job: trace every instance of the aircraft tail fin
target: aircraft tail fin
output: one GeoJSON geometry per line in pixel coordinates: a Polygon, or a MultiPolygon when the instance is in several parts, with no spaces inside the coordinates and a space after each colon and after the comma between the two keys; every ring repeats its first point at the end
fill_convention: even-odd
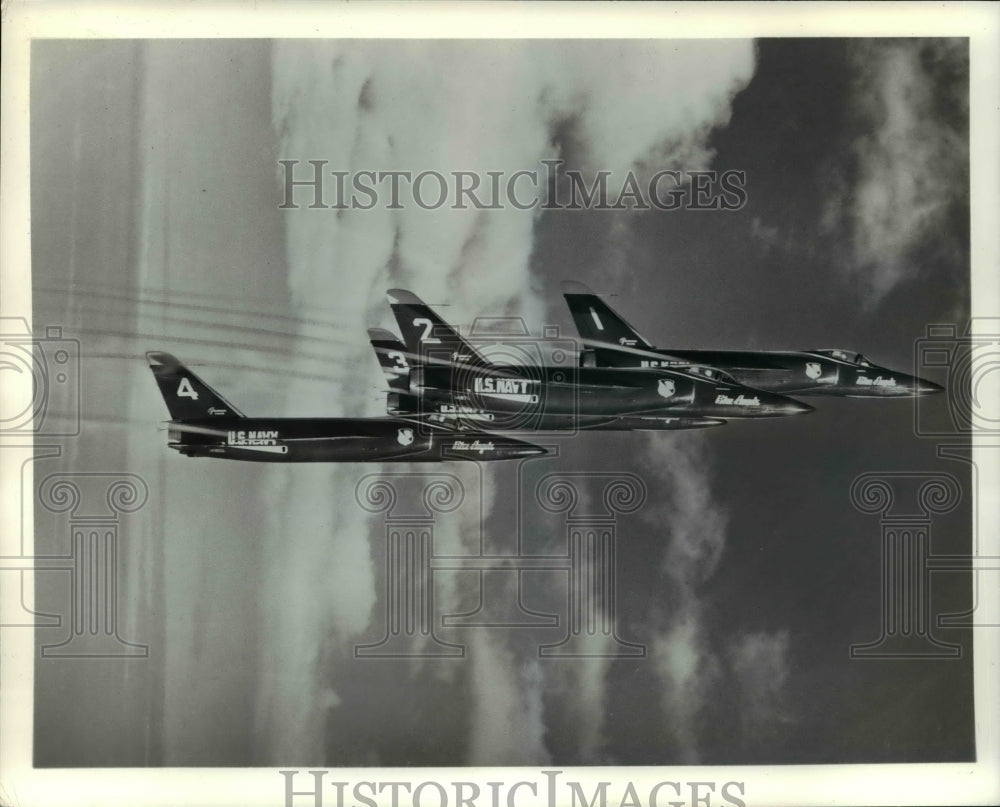
{"type": "Polygon", "coordinates": [[[172,420],[189,420],[216,416],[233,417],[245,417],[242,413],[222,396],[206,384],[193,372],[184,365],[172,354],[158,351],[152,351],[145,353],[149,364],[171,416],[172,420]]]}
{"type": "Polygon", "coordinates": [[[401,392],[409,392],[409,376],[411,369],[410,355],[407,350],[405,345],[390,331],[378,328],[368,329],[369,340],[386,380],[387,385],[390,391],[401,392]]]}
{"type": "Polygon", "coordinates": [[[610,348],[615,345],[643,349],[656,349],[640,333],[585,285],[575,281],[563,281],[562,291],[579,334],[584,341],[607,343],[606,347],[610,348]]]}
{"type": "Polygon", "coordinates": [[[437,315],[431,308],[412,292],[402,289],[390,289],[387,294],[406,346],[410,352],[429,359],[475,366],[490,366],[491,362],[483,356],[452,327],[437,315]]]}
{"type": "Polygon", "coordinates": [[[425,414],[425,408],[418,397],[409,393],[399,392],[390,392],[387,397],[387,414],[394,416],[416,416],[425,414]]]}

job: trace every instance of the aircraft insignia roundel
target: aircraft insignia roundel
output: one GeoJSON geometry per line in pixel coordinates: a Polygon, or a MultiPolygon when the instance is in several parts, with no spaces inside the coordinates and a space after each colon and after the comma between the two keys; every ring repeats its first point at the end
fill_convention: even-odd
{"type": "Polygon", "coordinates": [[[409,428],[402,428],[398,430],[397,440],[400,445],[404,446],[408,446],[412,444],[414,439],[413,433],[413,429],[409,428]]]}
{"type": "Polygon", "coordinates": [[[807,362],[805,366],[805,372],[808,377],[812,379],[818,379],[822,373],[822,369],[820,363],[816,362],[807,362]]]}
{"type": "Polygon", "coordinates": [[[671,379],[660,379],[658,383],[657,393],[664,398],[668,398],[675,394],[676,389],[674,381],[671,379]]]}

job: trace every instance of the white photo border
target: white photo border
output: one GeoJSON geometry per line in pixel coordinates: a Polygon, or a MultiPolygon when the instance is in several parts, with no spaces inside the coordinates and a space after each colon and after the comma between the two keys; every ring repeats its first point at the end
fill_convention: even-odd
{"type": "MultiPolygon", "coordinates": [[[[1000,107],[1000,7],[986,3],[753,3],[683,4],[611,3],[578,4],[322,3],[3,3],[2,237],[0,315],[31,318],[29,93],[29,45],[34,38],[452,38],[599,38],[871,37],[968,37],[970,52],[970,81],[972,317],[1000,317],[1000,107]]],[[[587,768],[565,769],[592,794],[600,781],[634,781],[640,793],[658,781],[745,783],[741,798],[748,805],[855,804],[990,804],[1000,793],[998,700],[1000,629],[977,627],[974,632],[977,763],[934,764],[587,768]]],[[[286,805],[285,778],[275,769],[36,769],[32,767],[32,726],[34,639],[31,629],[4,628],[0,645],[0,801],[17,805],[172,805],[181,804],[286,805]]],[[[515,803],[546,804],[541,768],[365,769],[328,770],[324,781],[476,782],[488,793],[487,782],[531,781],[539,784],[537,796],[522,788],[515,803]]],[[[6,438],[0,446],[3,556],[21,534],[20,448],[27,449],[31,440],[6,438]]],[[[985,451],[977,434],[973,452],[981,477],[978,544],[985,556],[1000,556],[996,521],[1000,473],[997,451],[985,451]]],[[[981,586],[979,608],[998,622],[1000,592],[981,586]]],[[[308,787],[310,767],[302,766],[295,786],[308,787]]],[[[327,790],[323,804],[336,804],[335,791],[327,790]]],[[[308,796],[296,796],[294,805],[314,803],[308,796]]],[[[3,592],[3,609],[10,607],[11,590],[3,592]]],[[[378,798],[389,804],[388,791],[378,798]]]]}

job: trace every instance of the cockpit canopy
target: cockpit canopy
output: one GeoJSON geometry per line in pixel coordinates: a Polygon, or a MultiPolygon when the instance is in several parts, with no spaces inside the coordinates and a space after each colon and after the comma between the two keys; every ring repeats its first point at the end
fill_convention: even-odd
{"type": "Polygon", "coordinates": [[[867,367],[871,367],[875,366],[862,354],[851,351],[839,349],[825,349],[812,351],[817,354],[823,355],[860,366],[867,367]]]}
{"type": "Polygon", "coordinates": [[[731,383],[736,383],[735,379],[729,374],[717,368],[703,365],[690,365],[682,369],[690,373],[715,381],[725,381],[731,383]]]}

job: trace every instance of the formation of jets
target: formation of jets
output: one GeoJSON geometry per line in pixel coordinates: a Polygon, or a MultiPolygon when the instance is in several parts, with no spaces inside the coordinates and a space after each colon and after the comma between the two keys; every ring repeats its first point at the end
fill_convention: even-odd
{"type": "Polygon", "coordinates": [[[367,333],[388,385],[387,416],[367,418],[248,418],[170,353],[150,351],[146,356],[169,411],[168,445],[184,455],[264,462],[487,461],[523,458],[547,453],[544,447],[509,436],[510,432],[598,430],[653,431],[716,427],[734,419],[790,416],[811,412],[813,407],[787,396],[908,397],[942,391],[934,383],[875,365],[859,353],[843,350],[731,351],[657,349],[584,284],[567,281],[562,290],[583,345],[575,364],[504,363],[490,359],[488,350],[478,350],[412,292],[393,288],[387,295],[403,339],[381,328],[367,333]]]}

